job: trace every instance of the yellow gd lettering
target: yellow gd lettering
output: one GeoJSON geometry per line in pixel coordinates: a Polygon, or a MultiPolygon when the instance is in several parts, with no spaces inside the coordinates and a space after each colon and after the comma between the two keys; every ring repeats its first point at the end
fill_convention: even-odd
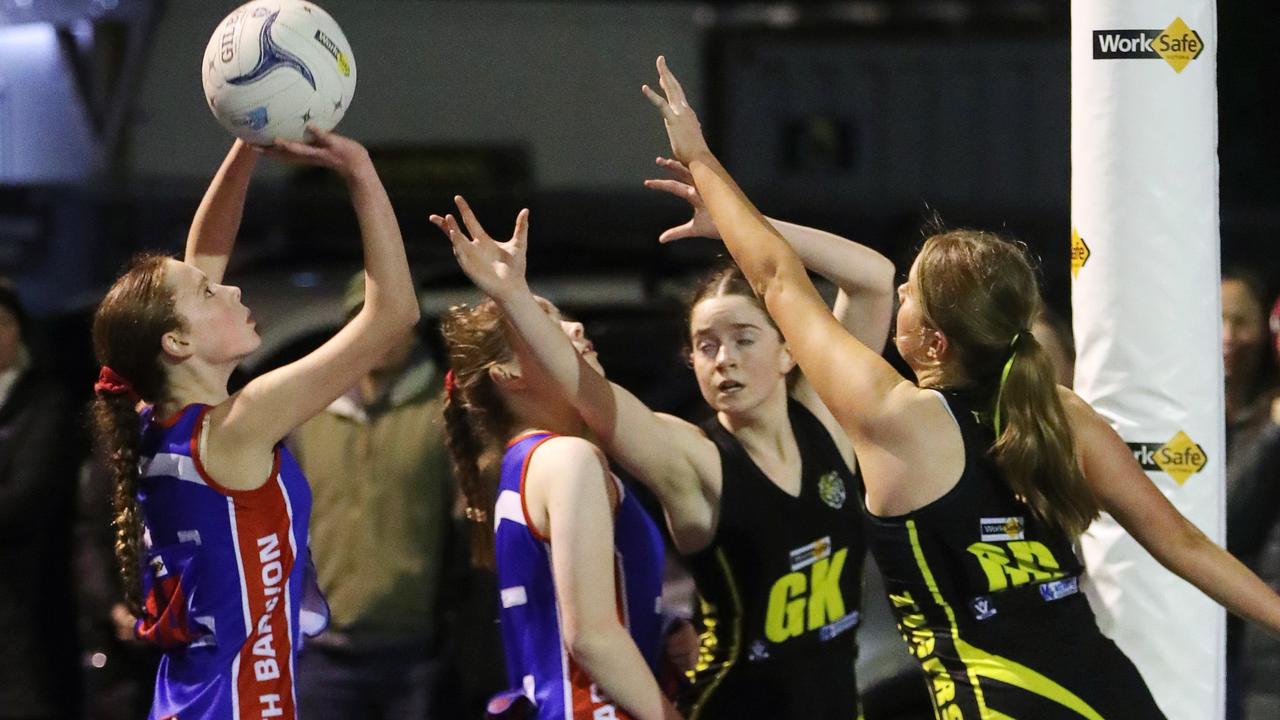
{"type": "Polygon", "coordinates": [[[996,544],[981,542],[970,545],[968,551],[976,557],[987,577],[990,591],[1003,590],[1010,586],[1017,587],[1035,581],[1051,580],[1063,576],[1059,564],[1046,546],[1039,542],[1031,541],[1013,541],[1007,543],[1007,549],[996,544]]]}
{"type": "Polygon", "coordinates": [[[807,584],[805,574],[797,572],[792,572],[780,578],[771,589],[770,600],[766,616],[765,628],[766,636],[771,642],[778,643],[803,633],[805,616],[805,600],[797,597],[806,592],[807,584]]]}
{"type": "Polygon", "coordinates": [[[811,572],[810,595],[808,603],[808,630],[812,630],[844,617],[845,607],[839,583],[848,548],[842,548],[831,557],[820,560],[812,566],[811,572]]]}
{"type": "Polygon", "coordinates": [[[963,720],[963,713],[960,707],[956,705],[951,705],[944,710],[944,720],[963,720]]]}

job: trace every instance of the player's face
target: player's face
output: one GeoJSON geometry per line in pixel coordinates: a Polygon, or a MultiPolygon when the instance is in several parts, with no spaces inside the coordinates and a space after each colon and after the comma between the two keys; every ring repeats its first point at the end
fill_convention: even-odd
{"type": "Polygon", "coordinates": [[[171,259],[166,264],[165,284],[173,294],[176,309],[185,324],[183,333],[192,354],[214,364],[237,361],[257,349],[261,342],[256,330],[252,314],[240,301],[240,291],[237,287],[210,282],[203,272],[191,264],[171,259]]]}
{"type": "Polygon", "coordinates": [[[747,298],[734,295],[704,298],[694,306],[690,316],[691,360],[701,392],[706,402],[716,411],[732,414],[750,411],[776,392],[785,392],[785,377],[794,365],[779,334],[760,307],[747,298]]]}
{"type": "Polygon", "coordinates": [[[575,349],[588,365],[601,375],[605,377],[605,371],[600,363],[592,342],[585,336],[585,329],[583,323],[565,318],[557,307],[545,299],[539,298],[540,302],[554,321],[558,323],[564,333],[573,345],[575,349]]]}
{"type": "Polygon", "coordinates": [[[932,331],[927,325],[919,301],[917,270],[918,258],[911,267],[906,281],[899,285],[897,290],[899,303],[895,321],[895,331],[894,342],[901,357],[914,369],[918,369],[927,347],[927,342],[932,331]]]}

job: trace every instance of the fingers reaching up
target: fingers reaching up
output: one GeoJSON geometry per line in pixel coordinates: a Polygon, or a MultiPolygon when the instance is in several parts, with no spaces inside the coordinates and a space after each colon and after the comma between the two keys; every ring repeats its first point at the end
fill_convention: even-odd
{"type": "Polygon", "coordinates": [[[682,162],[660,156],[655,163],[670,172],[673,178],[652,178],[644,181],[645,187],[674,195],[688,202],[692,210],[692,217],[686,223],[666,229],[659,237],[659,242],[664,244],[673,241],[691,237],[703,237],[718,239],[719,233],[694,184],[692,174],[682,162]]]}
{"type": "Polygon", "coordinates": [[[504,242],[495,241],[485,230],[464,198],[456,195],[454,199],[466,229],[465,233],[452,214],[430,216],[430,220],[450,239],[456,257],[462,270],[481,291],[494,298],[499,298],[506,294],[527,289],[525,276],[529,210],[524,208],[518,213],[511,239],[504,242]]]}
{"type": "Polygon", "coordinates": [[[642,85],[642,92],[662,114],[672,149],[673,155],[676,159],[687,163],[701,154],[709,152],[696,115],[690,106],[683,89],[677,78],[669,69],[663,56],[657,58],[657,66],[662,94],[657,93],[648,85],[642,85]]]}

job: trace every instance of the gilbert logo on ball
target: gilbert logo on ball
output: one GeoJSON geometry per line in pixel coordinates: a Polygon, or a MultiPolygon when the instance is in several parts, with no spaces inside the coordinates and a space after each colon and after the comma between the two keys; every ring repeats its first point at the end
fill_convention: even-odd
{"type": "Polygon", "coordinates": [[[1178,74],[1204,51],[1204,43],[1198,32],[1191,28],[1178,16],[1164,29],[1121,29],[1093,31],[1093,58],[1105,60],[1118,59],[1164,59],[1178,74]]]}
{"type": "Polygon", "coordinates": [[[303,140],[308,123],[327,130],[337,125],[350,104],[356,84],[356,64],[345,36],[331,16],[319,7],[304,0],[253,0],[230,13],[216,28],[206,48],[202,68],[203,89],[210,108],[220,124],[234,134],[254,144],[270,144],[274,139],[303,140]]]}

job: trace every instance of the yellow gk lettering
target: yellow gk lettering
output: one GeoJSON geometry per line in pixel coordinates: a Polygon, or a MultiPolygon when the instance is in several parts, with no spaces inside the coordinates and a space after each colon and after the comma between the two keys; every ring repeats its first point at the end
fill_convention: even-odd
{"type": "Polygon", "coordinates": [[[844,617],[846,613],[839,583],[848,549],[840,549],[834,556],[820,560],[812,566],[808,612],[808,629],[812,630],[844,617]]]}
{"type": "Polygon", "coordinates": [[[776,582],[771,590],[765,625],[766,636],[771,642],[778,643],[803,633],[805,601],[799,597],[807,590],[807,579],[803,573],[793,572],[782,577],[776,582]]]}
{"type": "Polygon", "coordinates": [[[771,588],[765,624],[765,635],[771,642],[778,643],[800,635],[807,630],[813,630],[843,617],[846,612],[839,584],[847,551],[845,547],[832,556],[819,560],[810,567],[808,576],[798,571],[782,576],[771,588]]]}
{"type": "Polygon", "coordinates": [[[1036,541],[1012,541],[1002,545],[984,542],[973,543],[967,550],[976,557],[987,577],[990,591],[997,591],[1030,583],[1056,579],[1064,576],[1057,561],[1047,547],[1036,541]]]}

